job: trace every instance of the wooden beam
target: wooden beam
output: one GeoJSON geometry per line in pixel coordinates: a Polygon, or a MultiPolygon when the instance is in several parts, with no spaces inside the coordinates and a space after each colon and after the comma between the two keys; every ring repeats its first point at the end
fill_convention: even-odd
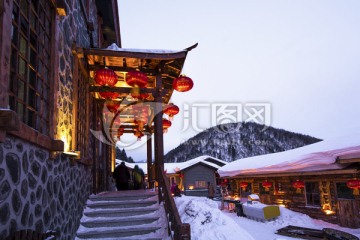
{"type": "Polygon", "coordinates": [[[129,50],[123,49],[118,51],[99,49],[94,49],[84,48],[83,51],[86,56],[92,55],[107,56],[131,58],[148,59],[149,59],[172,60],[181,58],[185,58],[187,54],[187,50],[185,50],[177,52],[172,52],[164,53],[152,52],[144,50],[142,53],[140,49],[138,52],[127,51],[129,50]]]}
{"type": "Polygon", "coordinates": [[[352,163],[360,162],[360,158],[349,158],[347,159],[338,159],[336,162],[341,164],[352,163]]]}
{"type": "Polygon", "coordinates": [[[9,109],[0,109],[0,128],[1,130],[10,131],[15,131],[19,130],[20,126],[20,121],[17,114],[13,111],[9,109]]]}
{"type": "MultiPolygon", "coordinates": [[[[136,71],[139,68],[132,68],[125,66],[124,67],[118,66],[106,66],[108,67],[112,70],[122,72],[136,71]]],[[[153,69],[141,68],[140,71],[149,75],[151,75],[155,76],[156,74],[156,70],[153,69]]],[[[105,67],[99,64],[94,64],[96,65],[89,65],[89,70],[91,71],[95,71],[99,69],[103,68],[105,67]]]]}
{"type": "Polygon", "coordinates": [[[153,179],[151,168],[152,164],[152,142],[151,133],[146,135],[147,137],[147,167],[148,185],[149,189],[152,189],[154,184],[151,180],[153,179]]]}
{"type": "MultiPolygon", "coordinates": [[[[156,76],[156,86],[157,94],[155,94],[155,101],[156,103],[154,107],[155,108],[154,127],[154,139],[155,137],[154,147],[155,163],[157,171],[159,171],[164,168],[164,157],[163,136],[163,125],[162,120],[163,116],[162,103],[162,96],[161,92],[162,86],[162,79],[161,75],[162,69],[164,62],[163,62],[159,64],[158,74],[156,76]]],[[[156,178],[159,183],[161,176],[162,172],[157,172],[156,174],[156,178]]]]}
{"type": "MultiPolygon", "coordinates": [[[[116,87],[98,86],[90,86],[90,92],[109,92],[126,93],[131,93],[132,88],[116,87]]],[[[156,91],[155,89],[149,88],[140,88],[140,92],[143,93],[150,93],[154,94],[156,91]]]]}
{"type": "Polygon", "coordinates": [[[346,169],[332,170],[324,171],[304,172],[293,172],[279,173],[259,174],[255,174],[239,175],[231,177],[224,177],[222,178],[236,179],[241,178],[239,179],[246,178],[260,178],[281,177],[292,176],[296,177],[301,176],[308,176],[315,175],[313,176],[320,175],[326,175],[345,174],[355,174],[359,172],[359,170],[353,168],[351,169],[346,169]]]}

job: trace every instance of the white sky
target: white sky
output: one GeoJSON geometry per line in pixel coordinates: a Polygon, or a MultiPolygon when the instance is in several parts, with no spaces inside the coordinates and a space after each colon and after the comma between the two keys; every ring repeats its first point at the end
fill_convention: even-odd
{"type": "MultiPolygon", "coordinates": [[[[195,86],[191,91],[184,93],[174,92],[172,101],[179,106],[182,112],[176,116],[172,126],[164,137],[165,145],[165,153],[198,132],[191,129],[182,132],[184,103],[190,106],[200,103],[269,103],[271,107],[271,126],[314,136],[323,139],[343,134],[359,127],[360,107],[359,91],[360,87],[360,1],[354,0],[274,0],[268,1],[230,0],[226,1],[200,0],[167,1],[163,0],[143,1],[119,1],[122,48],[164,49],[181,50],[198,42],[199,46],[188,54],[183,73],[192,78],[195,86]]],[[[211,127],[210,108],[204,107],[198,111],[198,125],[203,128],[211,127]]],[[[146,159],[145,151],[126,151],[138,161],[146,159]]]]}

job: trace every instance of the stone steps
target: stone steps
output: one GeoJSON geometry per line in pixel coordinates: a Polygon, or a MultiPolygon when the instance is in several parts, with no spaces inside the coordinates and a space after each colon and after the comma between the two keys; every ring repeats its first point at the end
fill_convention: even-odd
{"type": "Polygon", "coordinates": [[[100,229],[92,230],[84,232],[78,232],[76,236],[80,239],[97,239],[112,238],[119,239],[125,237],[132,237],[138,235],[143,235],[153,233],[157,230],[158,230],[162,227],[142,227],[138,226],[140,227],[126,228],[118,228],[104,229],[100,229]]]}
{"type": "Polygon", "coordinates": [[[157,203],[157,201],[149,200],[137,201],[139,200],[120,201],[114,201],[116,200],[112,201],[89,201],[87,205],[87,207],[91,208],[92,209],[97,209],[102,208],[100,209],[114,208],[118,208],[116,209],[123,208],[129,208],[144,207],[151,206],[157,203]]]}
{"type": "Polygon", "coordinates": [[[87,202],[87,206],[83,213],[83,217],[80,222],[80,226],[77,232],[76,240],[87,239],[106,239],[110,240],[121,239],[154,239],[152,240],[162,239],[167,230],[164,220],[166,217],[163,206],[158,204],[158,197],[156,192],[143,191],[135,190],[136,191],[113,192],[102,193],[98,195],[91,196],[87,202]]]}

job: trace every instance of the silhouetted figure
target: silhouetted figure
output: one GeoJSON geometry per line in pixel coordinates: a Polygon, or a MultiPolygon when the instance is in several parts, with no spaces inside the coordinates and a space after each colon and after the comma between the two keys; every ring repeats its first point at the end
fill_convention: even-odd
{"type": "Polygon", "coordinates": [[[121,162],[121,164],[116,167],[113,174],[113,178],[115,179],[117,190],[128,190],[128,184],[130,177],[130,173],[128,169],[125,164],[125,162],[121,162]]]}
{"type": "Polygon", "coordinates": [[[174,196],[177,197],[181,197],[181,192],[177,184],[174,189],[174,196]]]}
{"type": "Polygon", "coordinates": [[[133,171],[133,177],[134,185],[134,189],[139,189],[143,188],[144,174],[143,170],[137,165],[135,165],[133,171]]]}

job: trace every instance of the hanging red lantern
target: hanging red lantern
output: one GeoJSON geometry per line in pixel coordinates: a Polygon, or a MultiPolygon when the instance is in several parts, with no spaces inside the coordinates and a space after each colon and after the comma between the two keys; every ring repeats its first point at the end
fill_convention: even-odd
{"type": "Polygon", "coordinates": [[[138,130],[141,131],[142,131],[145,125],[146,124],[147,124],[149,116],[149,110],[148,106],[139,105],[138,103],[138,105],[134,105],[132,109],[133,109],[134,117],[134,122],[137,126],[138,124],[138,130]]]}
{"type": "Polygon", "coordinates": [[[104,69],[100,69],[96,70],[94,77],[95,82],[99,85],[102,86],[107,86],[114,87],[118,80],[118,78],[115,72],[112,70],[108,68],[102,68],[104,69]]]}
{"type": "Polygon", "coordinates": [[[105,104],[108,110],[113,113],[117,112],[120,106],[120,102],[112,101],[106,101],[106,103],[105,104]]]}
{"type": "Polygon", "coordinates": [[[168,119],[163,118],[162,122],[163,124],[163,132],[166,133],[167,132],[169,127],[171,127],[172,124],[171,121],[167,120],[168,119]]]}
{"type": "Polygon", "coordinates": [[[240,186],[244,192],[245,191],[247,186],[248,186],[248,182],[240,182],[239,184],[239,188],[240,186]]]}
{"type": "Polygon", "coordinates": [[[134,133],[134,134],[137,138],[138,141],[141,141],[141,138],[145,135],[140,131],[136,130],[134,133]]]}
{"type": "Polygon", "coordinates": [[[171,103],[167,104],[164,108],[163,113],[169,116],[169,120],[173,120],[174,115],[175,115],[179,113],[179,108],[178,106],[173,104],[174,103],[171,103]]]}
{"type": "Polygon", "coordinates": [[[185,75],[181,75],[173,81],[173,88],[177,91],[181,92],[185,92],[191,90],[193,86],[193,82],[191,78],[185,76],[185,75]]]}
{"type": "Polygon", "coordinates": [[[134,98],[138,98],[141,96],[140,92],[140,88],[144,88],[147,85],[148,81],[148,77],[143,73],[139,71],[131,71],[127,73],[126,78],[126,83],[134,88],[131,90],[131,94],[134,98]]]}
{"type": "Polygon", "coordinates": [[[265,189],[265,191],[269,191],[269,188],[271,188],[273,184],[271,183],[273,182],[265,181],[261,183],[263,184],[262,185],[265,189]]]}
{"type": "Polygon", "coordinates": [[[119,97],[120,95],[119,93],[115,92],[99,92],[99,94],[102,98],[107,99],[115,99],[119,97]]]}
{"type": "Polygon", "coordinates": [[[296,181],[292,183],[292,187],[296,188],[296,193],[301,193],[301,189],[305,187],[305,183],[304,182],[300,180],[296,180],[296,181]]]}
{"type": "Polygon", "coordinates": [[[119,141],[120,141],[120,137],[124,134],[125,131],[123,127],[119,127],[118,129],[117,136],[119,141]]]}
{"type": "Polygon", "coordinates": [[[347,181],[347,183],[346,184],[348,188],[353,189],[353,194],[355,195],[359,195],[360,184],[360,180],[356,179],[354,179],[347,181]]]}

